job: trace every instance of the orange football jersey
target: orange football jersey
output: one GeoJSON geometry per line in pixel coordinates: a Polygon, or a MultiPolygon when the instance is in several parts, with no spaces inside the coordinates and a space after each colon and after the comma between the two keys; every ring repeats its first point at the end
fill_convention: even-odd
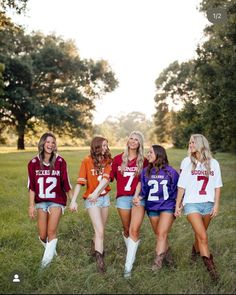
{"type": "MultiPolygon", "coordinates": [[[[82,161],[79,173],[79,176],[77,180],[77,183],[82,185],[86,185],[88,187],[87,188],[83,196],[85,200],[88,196],[90,194],[95,190],[102,178],[105,178],[109,180],[109,178],[111,170],[111,164],[104,164],[104,166],[101,173],[98,173],[94,167],[94,164],[92,159],[90,155],[89,155],[82,161]]],[[[100,196],[103,196],[107,194],[111,189],[109,185],[108,185],[101,194],[100,196]]]]}

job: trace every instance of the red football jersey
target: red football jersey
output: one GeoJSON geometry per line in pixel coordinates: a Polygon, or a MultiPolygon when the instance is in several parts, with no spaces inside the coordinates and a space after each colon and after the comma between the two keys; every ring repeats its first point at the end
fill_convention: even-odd
{"type": "MultiPolygon", "coordinates": [[[[110,175],[110,180],[112,181],[116,178],[116,186],[117,192],[116,196],[117,198],[121,196],[133,196],[135,192],[136,188],[137,185],[140,180],[140,175],[134,175],[137,170],[137,166],[136,162],[137,158],[133,159],[130,161],[128,161],[128,164],[123,174],[121,172],[122,157],[123,153],[121,153],[113,158],[112,165],[112,169],[110,175]]],[[[148,162],[146,158],[144,158],[144,160],[143,167],[147,166],[148,162]]]]}
{"type": "Polygon", "coordinates": [[[67,170],[67,165],[65,160],[61,156],[57,155],[54,167],[54,169],[50,170],[50,166],[45,164],[43,166],[43,170],[40,166],[40,161],[38,156],[34,158],[29,162],[28,167],[28,188],[35,192],[35,203],[51,201],[65,206],[67,201],[66,191],[67,193],[71,188],[67,170]]]}

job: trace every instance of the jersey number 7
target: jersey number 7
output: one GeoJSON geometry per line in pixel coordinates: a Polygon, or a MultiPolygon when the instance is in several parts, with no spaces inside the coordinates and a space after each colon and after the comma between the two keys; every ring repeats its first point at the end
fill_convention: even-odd
{"type": "Polygon", "coordinates": [[[203,181],[202,187],[201,188],[199,192],[200,195],[205,195],[207,194],[206,190],[205,190],[209,180],[209,178],[205,176],[197,176],[197,181],[203,181]]]}

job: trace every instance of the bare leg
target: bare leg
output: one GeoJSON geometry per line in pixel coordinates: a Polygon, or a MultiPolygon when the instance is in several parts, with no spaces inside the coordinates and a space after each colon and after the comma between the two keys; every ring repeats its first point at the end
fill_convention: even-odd
{"type": "Polygon", "coordinates": [[[117,208],[122,224],[123,228],[124,235],[125,237],[129,237],[129,231],[131,219],[131,209],[123,209],[117,208]]]}
{"type": "Polygon", "coordinates": [[[140,227],[141,227],[145,212],[145,210],[144,206],[140,206],[138,207],[134,206],[131,211],[131,221],[129,230],[129,234],[130,238],[134,241],[138,241],[140,233],[140,227]]]}
{"type": "MultiPolygon", "coordinates": [[[[192,226],[193,229],[197,239],[199,249],[201,256],[211,257],[210,256],[209,248],[208,243],[208,239],[205,224],[204,224],[202,216],[198,213],[192,213],[187,216],[187,218],[188,220],[192,226]]],[[[207,225],[208,225],[209,225],[209,221],[208,224],[207,223],[207,217],[205,217],[205,221],[207,225]]]]}

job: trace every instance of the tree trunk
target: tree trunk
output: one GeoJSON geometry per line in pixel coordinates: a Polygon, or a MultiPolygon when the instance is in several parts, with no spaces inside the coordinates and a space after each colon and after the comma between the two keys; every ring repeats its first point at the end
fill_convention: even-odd
{"type": "Polygon", "coordinates": [[[20,150],[24,150],[25,148],[24,141],[25,125],[26,124],[22,123],[18,125],[17,128],[18,137],[17,144],[17,149],[20,150]]]}

